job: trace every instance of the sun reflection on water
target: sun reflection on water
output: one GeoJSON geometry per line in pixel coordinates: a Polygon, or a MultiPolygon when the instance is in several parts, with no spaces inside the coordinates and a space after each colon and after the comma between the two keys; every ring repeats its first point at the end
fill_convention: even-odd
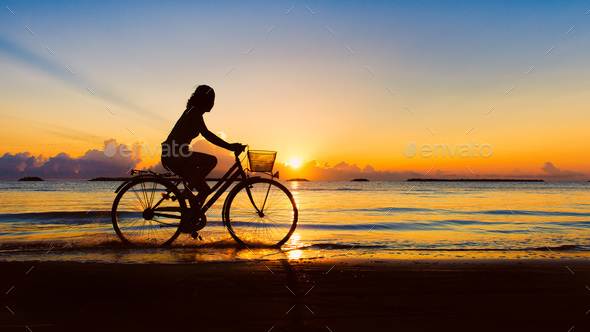
{"type": "Polygon", "coordinates": [[[292,194],[295,201],[296,206],[299,208],[299,201],[298,197],[299,193],[298,189],[300,185],[298,181],[291,181],[290,184],[291,187],[290,190],[292,194]]]}
{"type": "Polygon", "coordinates": [[[289,260],[297,260],[302,258],[303,252],[303,251],[298,249],[302,247],[306,245],[305,244],[301,242],[301,235],[297,232],[293,233],[293,234],[290,239],[282,248],[286,250],[288,257],[289,260]]]}
{"type": "Polygon", "coordinates": [[[300,259],[303,253],[301,250],[293,250],[288,252],[288,259],[291,260],[296,260],[300,259]]]}

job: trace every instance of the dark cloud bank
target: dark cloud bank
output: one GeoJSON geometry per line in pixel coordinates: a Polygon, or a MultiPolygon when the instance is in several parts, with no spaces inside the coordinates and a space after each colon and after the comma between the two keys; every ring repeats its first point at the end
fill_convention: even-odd
{"type": "Polygon", "coordinates": [[[115,146],[120,150],[123,146],[116,144],[115,140],[107,140],[102,150],[93,149],[88,151],[82,156],[74,158],[63,152],[54,157],[34,156],[27,152],[13,154],[7,153],[0,157],[0,179],[17,179],[26,176],[36,176],[46,179],[88,179],[96,177],[109,177],[124,176],[132,167],[140,162],[141,158],[137,156],[122,156],[119,152],[109,157],[110,153],[104,153],[108,146],[115,146]]]}

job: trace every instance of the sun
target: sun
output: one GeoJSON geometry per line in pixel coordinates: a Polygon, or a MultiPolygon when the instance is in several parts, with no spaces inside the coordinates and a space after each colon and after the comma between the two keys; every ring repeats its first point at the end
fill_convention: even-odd
{"type": "Polygon", "coordinates": [[[293,158],[289,161],[288,165],[289,165],[294,168],[297,168],[301,166],[303,160],[300,158],[293,158]]]}

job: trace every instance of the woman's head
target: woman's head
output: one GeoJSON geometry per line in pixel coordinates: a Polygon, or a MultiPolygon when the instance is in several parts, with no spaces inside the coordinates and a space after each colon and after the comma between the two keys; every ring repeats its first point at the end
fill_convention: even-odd
{"type": "Polygon", "coordinates": [[[210,87],[206,85],[201,85],[196,88],[194,92],[188,100],[187,103],[187,110],[197,110],[202,113],[209,112],[212,108],[214,104],[215,96],[214,90],[210,87]]]}

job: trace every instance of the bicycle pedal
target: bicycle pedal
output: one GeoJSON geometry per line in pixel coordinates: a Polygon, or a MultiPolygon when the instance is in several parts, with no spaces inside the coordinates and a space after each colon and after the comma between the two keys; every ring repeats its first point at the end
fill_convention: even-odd
{"type": "Polygon", "coordinates": [[[191,238],[200,240],[201,242],[202,240],[202,238],[196,230],[195,233],[194,231],[191,235],[191,238]]]}

